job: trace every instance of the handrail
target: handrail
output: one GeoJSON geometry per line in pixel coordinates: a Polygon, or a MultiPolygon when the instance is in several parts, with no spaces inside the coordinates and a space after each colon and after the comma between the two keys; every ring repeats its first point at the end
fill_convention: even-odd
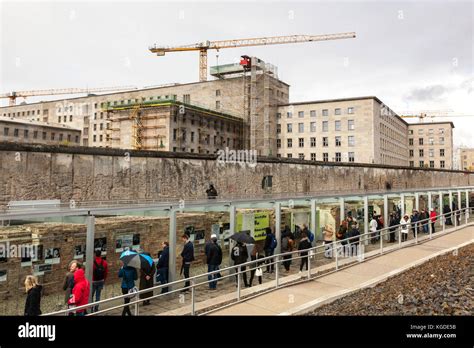
{"type": "MultiPolygon", "coordinates": [[[[300,254],[295,259],[309,258],[322,252],[316,252],[317,249],[325,248],[322,253],[326,253],[327,244],[323,244],[308,249],[300,250],[296,250],[260,258],[236,265],[230,266],[217,270],[163,284],[158,285],[129,294],[120,295],[81,306],[43,314],[49,316],[63,314],[63,315],[80,310],[86,309],[110,302],[132,297],[139,297],[140,294],[148,293],[165,288],[171,288],[176,285],[186,282],[190,282],[189,286],[150,296],[145,299],[140,299],[102,310],[87,315],[96,315],[127,306],[137,305],[136,312],[138,312],[138,304],[146,300],[160,297],[187,289],[191,289],[193,301],[192,306],[192,314],[194,314],[194,295],[195,287],[218,280],[214,279],[196,283],[197,280],[212,275],[229,271],[229,274],[221,277],[220,279],[237,276],[239,281],[241,273],[258,268],[258,264],[263,264],[270,266],[284,261],[282,257],[300,254]],[[242,272],[243,266],[255,266],[242,272]],[[306,253],[303,257],[300,253],[306,253]]],[[[338,244],[342,245],[347,243],[351,244],[350,240],[359,239],[357,243],[361,246],[363,241],[368,241],[372,239],[374,234],[380,238],[381,250],[381,254],[383,254],[383,242],[382,237],[391,233],[398,229],[399,239],[399,247],[401,247],[401,226],[405,226],[408,224],[398,224],[382,228],[379,230],[361,234],[357,236],[345,238],[340,240],[333,240],[331,251],[336,250],[336,271],[338,267],[337,249],[339,249],[338,244]]],[[[435,216],[437,220],[442,217],[443,230],[445,230],[445,223],[444,219],[448,216],[454,217],[454,227],[457,227],[457,218],[464,210],[466,223],[469,216],[469,210],[473,207],[466,207],[435,216]]],[[[433,218],[429,217],[415,222],[410,222],[406,228],[410,228],[416,225],[430,224],[433,218]]],[[[308,263],[308,276],[310,276],[311,269],[308,263]]],[[[238,294],[240,294],[240,282],[238,283],[238,294]]],[[[415,243],[418,242],[416,229],[415,243]]],[[[431,239],[431,226],[429,226],[431,239]]]]}

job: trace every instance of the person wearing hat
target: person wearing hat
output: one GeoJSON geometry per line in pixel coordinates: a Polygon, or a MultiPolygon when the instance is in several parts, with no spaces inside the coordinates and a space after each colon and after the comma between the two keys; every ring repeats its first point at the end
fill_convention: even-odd
{"type": "MultiPolygon", "coordinates": [[[[217,235],[212,233],[210,242],[206,246],[206,253],[208,269],[208,272],[218,271],[219,267],[222,262],[222,251],[220,247],[217,242],[217,235]]],[[[219,273],[208,274],[209,286],[209,290],[217,290],[217,280],[219,273]]]]}
{"type": "Polygon", "coordinates": [[[406,241],[408,237],[408,233],[409,227],[411,224],[410,218],[409,218],[408,214],[405,214],[403,218],[400,220],[401,230],[401,236],[402,242],[406,241]]]}

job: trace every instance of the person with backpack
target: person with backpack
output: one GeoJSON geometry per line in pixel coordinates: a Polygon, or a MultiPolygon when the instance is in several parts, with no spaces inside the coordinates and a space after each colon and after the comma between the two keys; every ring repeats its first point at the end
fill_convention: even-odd
{"type": "MultiPolygon", "coordinates": [[[[222,250],[217,241],[217,237],[216,233],[211,235],[211,240],[206,251],[207,262],[208,268],[208,272],[211,272],[219,270],[219,267],[222,262],[222,250]]],[[[213,275],[208,275],[209,285],[210,290],[217,290],[217,283],[218,273],[211,274],[213,275]]]]}
{"type": "Polygon", "coordinates": [[[25,303],[24,316],[38,316],[42,314],[40,307],[41,298],[42,294],[42,286],[38,282],[37,277],[30,275],[28,275],[25,280],[25,290],[27,294],[27,298],[25,303]]]}
{"type": "MultiPolygon", "coordinates": [[[[101,250],[95,250],[95,256],[93,266],[93,271],[92,294],[92,298],[94,301],[94,294],[95,296],[95,302],[100,301],[101,293],[103,289],[104,285],[108,272],[108,267],[107,263],[101,256],[101,250]]],[[[91,311],[94,312],[98,311],[99,307],[97,304],[96,306],[92,307],[91,311]]]]}
{"type": "MultiPolygon", "coordinates": [[[[291,240],[291,235],[288,230],[284,230],[282,234],[283,237],[281,243],[281,252],[284,253],[290,252],[293,250],[294,242],[292,238],[291,240]]],[[[290,254],[288,255],[283,256],[283,262],[282,262],[286,272],[289,273],[291,263],[292,255],[290,254]]]]}
{"type": "MultiPolygon", "coordinates": [[[[231,259],[234,261],[234,265],[238,265],[246,263],[248,258],[248,253],[247,248],[243,243],[239,242],[237,242],[237,243],[232,249],[231,255],[231,259]]],[[[241,266],[240,269],[241,273],[243,277],[245,287],[249,287],[249,285],[247,281],[246,266],[241,266]]],[[[238,275],[236,270],[236,282],[238,282],[238,275]]]]}
{"type": "Polygon", "coordinates": [[[314,237],[314,233],[310,230],[306,224],[303,224],[303,231],[306,231],[308,238],[311,244],[313,245],[314,237]]]}
{"type": "Polygon", "coordinates": [[[299,242],[298,249],[300,252],[300,256],[302,256],[300,265],[300,269],[299,273],[301,273],[303,269],[303,266],[306,265],[306,270],[308,270],[308,252],[307,250],[311,248],[311,244],[308,238],[307,232],[303,230],[301,234],[302,238],[299,242]]]}
{"type": "MultiPolygon", "coordinates": [[[[267,226],[266,231],[266,236],[265,243],[264,247],[265,257],[272,256],[274,253],[274,251],[277,246],[277,241],[275,236],[272,232],[271,228],[267,226]]],[[[271,274],[274,270],[274,264],[272,263],[272,259],[270,259],[266,262],[268,263],[266,272],[271,274]]]]}
{"type": "MultiPolygon", "coordinates": [[[[122,265],[117,276],[122,279],[121,285],[122,295],[129,294],[135,287],[135,281],[138,278],[136,269],[132,267],[122,265]]],[[[123,307],[122,316],[127,316],[125,315],[133,316],[128,305],[123,307]]],[[[128,304],[131,299],[129,295],[124,298],[124,304],[128,304]]]]}
{"type": "MultiPolygon", "coordinates": [[[[184,244],[183,249],[181,253],[182,260],[181,273],[185,272],[184,273],[185,280],[190,277],[190,269],[191,263],[195,260],[194,255],[194,245],[190,240],[188,234],[183,234],[181,238],[184,244]]],[[[190,281],[186,280],[183,290],[180,292],[186,292],[191,290],[188,287],[190,286],[190,281]]]]}

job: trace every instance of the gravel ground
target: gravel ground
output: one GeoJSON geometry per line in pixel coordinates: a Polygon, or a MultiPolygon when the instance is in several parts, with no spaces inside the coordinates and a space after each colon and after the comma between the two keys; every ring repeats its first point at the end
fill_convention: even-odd
{"type": "Polygon", "coordinates": [[[440,256],[425,263],[413,269],[408,270],[381,283],[372,288],[365,289],[318,308],[309,315],[473,315],[474,303],[474,245],[472,244],[451,253],[440,256]]]}

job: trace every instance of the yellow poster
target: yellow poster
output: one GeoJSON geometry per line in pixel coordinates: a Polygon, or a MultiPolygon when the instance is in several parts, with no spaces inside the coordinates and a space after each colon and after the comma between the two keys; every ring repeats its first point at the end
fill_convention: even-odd
{"type": "Polygon", "coordinates": [[[269,213],[265,212],[259,212],[255,213],[237,213],[237,224],[236,229],[238,232],[247,230],[251,232],[252,237],[257,241],[264,240],[266,237],[266,233],[265,229],[270,226],[270,220],[269,213]]]}

